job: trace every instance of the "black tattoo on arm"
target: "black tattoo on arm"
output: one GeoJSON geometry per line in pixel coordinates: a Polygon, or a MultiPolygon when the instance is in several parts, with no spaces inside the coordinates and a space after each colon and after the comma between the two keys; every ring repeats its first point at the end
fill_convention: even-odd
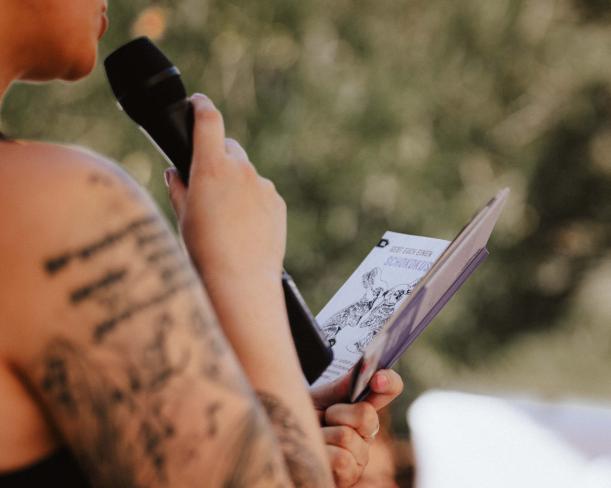
{"type": "MultiPolygon", "coordinates": [[[[289,487],[285,464],[290,460],[283,459],[277,442],[274,438],[265,414],[252,396],[245,393],[241,398],[233,395],[234,401],[248,400],[244,413],[229,424],[221,417],[227,400],[215,400],[204,408],[200,426],[194,421],[189,431],[200,432],[177,439],[185,430],[178,417],[167,415],[183,402],[188,391],[160,389],[154,382],[154,373],[142,369],[134,382],[134,371],[124,365],[110,373],[78,347],[67,340],[55,340],[46,348],[42,364],[44,373],[41,382],[43,393],[54,400],[56,416],[68,418],[79,428],[73,429],[71,443],[76,455],[96,487],[136,487],[169,486],[168,464],[173,463],[184,469],[195,464],[208,464],[200,455],[201,447],[216,440],[218,457],[214,459],[215,468],[224,473],[221,486],[229,488],[289,487]],[[131,439],[126,433],[131,427],[136,433],[131,439]]],[[[274,416],[285,434],[280,440],[282,445],[291,445],[290,452],[299,458],[298,466],[293,467],[299,478],[294,480],[296,487],[319,487],[316,471],[308,473],[316,465],[307,462],[307,454],[300,446],[301,429],[287,417],[285,410],[266,396],[274,416]]],[[[174,377],[175,386],[181,379],[174,377]]],[[[194,386],[187,383],[185,389],[194,386]]]]}
{"type": "Polygon", "coordinates": [[[126,449],[121,434],[120,420],[117,416],[117,409],[127,394],[122,388],[108,383],[108,379],[102,374],[90,374],[93,365],[88,357],[73,344],[66,340],[58,339],[49,344],[44,353],[42,360],[42,377],[41,388],[44,395],[50,399],[57,416],[71,418],[78,427],[69,434],[74,453],[90,478],[98,486],[119,486],[134,487],[138,486],[133,467],[137,460],[128,453],[133,453],[133,449],[126,449]]]}
{"type": "Polygon", "coordinates": [[[272,395],[259,391],[257,394],[273,427],[280,445],[291,479],[296,487],[305,488],[314,488],[326,485],[325,469],[321,461],[307,446],[305,433],[298,423],[291,411],[272,395]]]}
{"type": "Polygon", "coordinates": [[[178,479],[183,471],[200,472],[195,484],[206,484],[206,474],[215,475],[213,485],[228,487],[288,487],[287,463],[294,474],[296,486],[317,486],[318,467],[302,446],[303,432],[284,409],[268,395],[264,399],[283,449],[293,457],[284,459],[267,417],[246,381],[202,296],[203,290],[188,260],[170,232],[156,215],[145,215],[81,246],[76,246],[44,261],[43,268],[51,283],[63,286],[60,276],[69,276],[65,305],[79,319],[74,321],[79,333],[60,333],[48,341],[34,367],[36,383],[44,401],[94,485],[101,487],[141,487],[190,486],[178,479]],[[210,460],[210,448],[218,452],[218,459],[210,460]]]}
{"type": "Polygon", "coordinates": [[[194,285],[198,280],[168,230],[162,227],[157,216],[151,215],[134,219],[125,226],[81,247],[64,253],[45,262],[44,268],[50,276],[54,276],[67,269],[72,262],[87,264],[93,261],[95,257],[104,258],[104,252],[112,251],[118,245],[131,245],[134,252],[135,262],[107,272],[91,281],[81,285],[70,293],[70,300],[73,306],[89,300],[95,300],[103,306],[106,317],[94,326],[93,340],[100,343],[122,323],[148,309],[156,307],[169,300],[179,292],[194,285]],[[129,283],[139,283],[144,275],[157,275],[158,287],[147,292],[145,296],[137,296],[129,283]],[[118,306],[120,301],[124,306],[118,306]]]}
{"type": "Polygon", "coordinates": [[[170,299],[178,292],[193,285],[195,281],[195,277],[190,277],[179,283],[167,286],[162,290],[142,301],[133,303],[117,314],[97,324],[94,329],[93,338],[95,342],[99,343],[121,323],[133,317],[137,314],[149,308],[157,306],[170,299]]]}
{"type": "Polygon", "coordinates": [[[158,223],[158,218],[154,215],[150,215],[134,220],[123,228],[109,233],[102,238],[82,247],[77,250],[67,252],[45,261],[45,270],[51,275],[55,274],[68,266],[71,262],[76,260],[83,261],[89,260],[100,252],[108,248],[139,230],[143,228],[158,223]]]}
{"type": "Polygon", "coordinates": [[[85,285],[73,291],[70,296],[71,302],[75,304],[80,302],[88,298],[98,290],[109,287],[125,278],[127,271],[124,267],[123,269],[108,272],[103,278],[93,283],[85,285]]]}

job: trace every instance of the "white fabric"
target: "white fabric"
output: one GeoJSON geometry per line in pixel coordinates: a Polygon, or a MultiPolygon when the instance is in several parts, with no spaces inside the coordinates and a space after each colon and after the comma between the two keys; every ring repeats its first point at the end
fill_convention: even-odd
{"type": "Polygon", "coordinates": [[[408,415],[416,461],[416,488],[611,488],[611,409],[575,404],[549,404],[452,392],[430,392],[420,397],[410,408],[408,415]]]}

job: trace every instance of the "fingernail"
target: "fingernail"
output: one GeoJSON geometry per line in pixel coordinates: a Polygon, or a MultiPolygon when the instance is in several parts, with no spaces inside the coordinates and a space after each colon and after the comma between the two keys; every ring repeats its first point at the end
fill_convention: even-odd
{"type": "Polygon", "coordinates": [[[164,178],[166,186],[167,187],[169,188],[171,182],[172,174],[173,172],[171,168],[169,168],[164,171],[164,178]]]}
{"type": "Polygon", "coordinates": [[[191,96],[191,101],[194,102],[200,101],[203,102],[207,102],[211,104],[213,104],[212,100],[208,97],[205,95],[201,93],[196,93],[191,96]]]}
{"type": "Polygon", "coordinates": [[[375,378],[375,384],[376,388],[382,389],[387,387],[389,384],[389,379],[383,374],[377,374],[375,378]]]}

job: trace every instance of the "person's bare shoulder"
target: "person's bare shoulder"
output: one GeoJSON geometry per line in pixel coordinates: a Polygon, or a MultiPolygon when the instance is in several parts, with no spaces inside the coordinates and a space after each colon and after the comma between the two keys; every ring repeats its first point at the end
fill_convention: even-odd
{"type": "Polygon", "coordinates": [[[90,259],[84,257],[88,247],[98,242],[100,256],[104,250],[117,252],[109,242],[105,249],[101,242],[131,225],[136,228],[139,221],[143,231],[149,221],[166,230],[164,221],[151,200],[118,165],[84,149],[43,143],[0,144],[0,217],[3,227],[0,237],[0,309],[5,318],[0,324],[3,339],[0,343],[0,354],[4,356],[3,345],[15,353],[30,342],[23,341],[26,337],[39,336],[40,319],[39,313],[49,317],[49,310],[66,303],[66,298],[55,295],[90,273],[100,273],[105,259],[98,260],[92,259],[96,253],[92,248],[90,259]],[[87,267],[74,266],[79,261],[87,267]],[[21,325],[17,328],[13,326],[15,322],[21,325]]]}
{"type": "Polygon", "coordinates": [[[79,147],[43,143],[29,142],[0,145],[0,188],[4,204],[0,208],[3,219],[49,218],[54,221],[61,220],[65,213],[72,210],[70,206],[76,201],[104,212],[109,204],[113,204],[117,210],[126,210],[135,203],[140,204],[147,199],[136,183],[115,163],[95,153],[79,147]]]}

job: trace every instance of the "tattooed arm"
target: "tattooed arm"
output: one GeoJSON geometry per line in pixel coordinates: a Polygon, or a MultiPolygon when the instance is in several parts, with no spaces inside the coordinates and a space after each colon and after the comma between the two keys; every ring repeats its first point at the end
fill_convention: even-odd
{"type": "MultiPolygon", "coordinates": [[[[0,171],[3,224],[8,231],[0,234],[0,311],[0,358],[35,398],[50,429],[57,433],[56,442],[69,445],[96,487],[173,486],[214,486],[247,487],[290,486],[286,465],[268,420],[216,322],[201,285],[169,229],[149,199],[111,165],[81,152],[40,144],[29,144],[8,149],[0,171]]],[[[314,461],[321,473],[309,473],[302,486],[325,486],[326,467],[314,461]]],[[[305,456],[317,460],[317,440],[300,439],[305,456]]],[[[294,413],[289,413],[293,429],[308,429],[294,413]]],[[[246,307],[239,295],[235,306],[246,307]]],[[[271,392],[281,405],[285,400],[271,392]]]]}

